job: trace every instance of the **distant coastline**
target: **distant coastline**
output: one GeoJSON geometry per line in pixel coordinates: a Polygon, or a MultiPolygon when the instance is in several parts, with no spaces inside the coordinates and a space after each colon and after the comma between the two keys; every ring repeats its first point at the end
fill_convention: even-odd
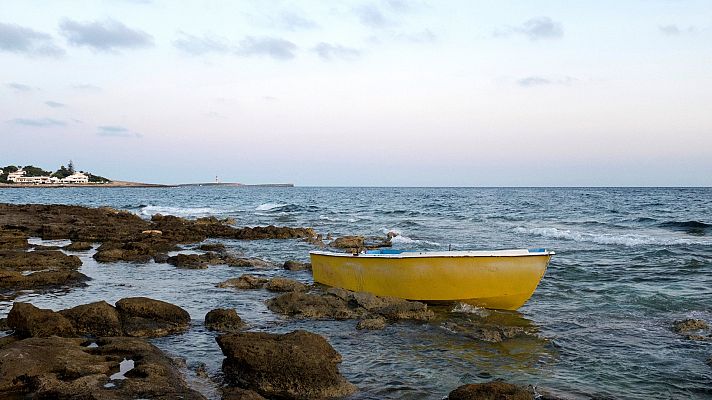
{"type": "Polygon", "coordinates": [[[114,180],[107,183],[93,183],[71,184],[67,183],[49,184],[28,184],[6,183],[0,183],[0,189],[5,188],[64,188],[68,187],[72,188],[76,187],[89,188],[159,188],[207,186],[238,187],[294,187],[294,184],[288,183],[262,184],[225,183],[195,183],[173,184],[159,184],[135,182],[123,181],[118,181],[114,180]]]}

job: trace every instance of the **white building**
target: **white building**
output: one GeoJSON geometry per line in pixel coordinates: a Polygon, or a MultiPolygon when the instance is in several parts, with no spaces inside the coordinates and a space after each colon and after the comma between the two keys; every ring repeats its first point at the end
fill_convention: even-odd
{"type": "Polygon", "coordinates": [[[80,184],[86,183],[90,182],[88,176],[81,172],[75,172],[75,173],[66,177],[62,179],[61,178],[61,183],[67,183],[80,184]]]}
{"type": "Polygon", "coordinates": [[[46,184],[59,183],[59,179],[55,177],[45,176],[19,176],[13,181],[17,183],[32,184],[46,184]]]}
{"type": "Polygon", "coordinates": [[[21,168],[17,170],[18,171],[8,173],[8,175],[7,180],[11,182],[17,182],[17,179],[23,177],[27,173],[21,168]]]}

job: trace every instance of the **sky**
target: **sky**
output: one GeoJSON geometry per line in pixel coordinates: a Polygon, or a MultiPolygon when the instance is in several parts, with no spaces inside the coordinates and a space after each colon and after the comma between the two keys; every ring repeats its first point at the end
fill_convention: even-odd
{"type": "Polygon", "coordinates": [[[543,1],[415,1],[397,0],[347,1],[293,1],[45,0],[0,0],[0,164],[35,164],[52,170],[72,159],[77,168],[119,180],[164,183],[211,182],[278,183],[325,186],[712,186],[712,4],[709,0],[543,1]]]}

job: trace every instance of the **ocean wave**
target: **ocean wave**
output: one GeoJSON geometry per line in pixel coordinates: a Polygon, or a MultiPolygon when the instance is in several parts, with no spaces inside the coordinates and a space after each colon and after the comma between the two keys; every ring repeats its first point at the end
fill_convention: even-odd
{"type": "Polygon", "coordinates": [[[268,212],[268,213],[285,212],[291,212],[291,213],[303,211],[313,211],[319,208],[315,206],[301,206],[291,203],[264,203],[259,205],[255,209],[255,211],[268,212]]]}
{"type": "Polygon", "coordinates": [[[385,228],[382,230],[386,235],[390,234],[395,235],[391,239],[391,244],[422,244],[434,246],[440,246],[440,243],[435,242],[421,239],[413,239],[409,237],[404,235],[400,230],[396,229],[391,229],[385,228]]]}
{"type": "Polygon", "coordinates": [[[290,204],[284,203],[266,203],[258,205],[255,209],[257,211],[270,211],[282,208],[287,206],[290,204]]]}
{"type": "Polygon", "coordinates": [[[212,215],[218,213],[222,211],[207,207],[183,207],[161,206],[147,205],[141,208],[140,213],[145,216],[151,216],[155,214],[171,215],[184,217],[212,215]]]}
{"type": "Polygon", "coordinates": [[[546,238],[570,240],[578,242],[587,242],[606,245],[641,246],[642,245],[711,245],[712,241],[698,240],[683,238],[675,238],[636,234],[621,234],[599,233],[582,232],[556,228],[552,227],[546,228],[530,228],[518,227],[514,229],[517,233],[534,235],[546,238]]]}
{"type": "Polygon", "coordinates": [[[490,313],[487,309],[475,306],[467,303],[460,302],[455,305],[451,311],[453,313],[474,314],[481,317],[486,317],[490,315],[490,313]]]}

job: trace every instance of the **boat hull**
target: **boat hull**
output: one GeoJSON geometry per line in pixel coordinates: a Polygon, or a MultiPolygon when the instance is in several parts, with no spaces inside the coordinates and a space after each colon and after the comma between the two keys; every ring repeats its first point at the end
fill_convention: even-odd
{"type": "Polygon", "coordinates": [[[412,300],[439,302],[446,301],[459,301],[486,308],[515,310],[522,306],[531,296],[538,285],[545,272],[551,256],[549,252],[538,255],[514,256],[448,256],[396,257],[376,257],[328,254],[324,252],[312,252],[311,257],[313,275],[316,282],[353,291],[369,292],[381,296],[388,296],[412,300]]]}

